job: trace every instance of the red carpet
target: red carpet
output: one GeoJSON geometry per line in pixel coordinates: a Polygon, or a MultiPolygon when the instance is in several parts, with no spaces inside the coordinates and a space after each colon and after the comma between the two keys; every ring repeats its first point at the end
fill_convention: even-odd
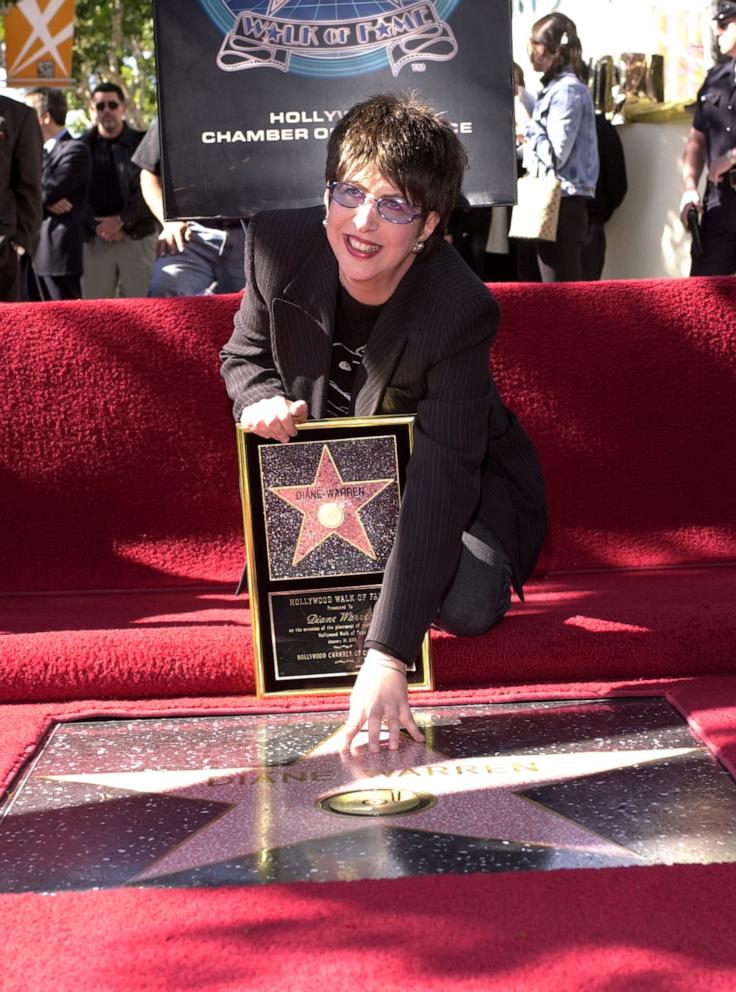
{"type": "MultiPolygon", "coordinates": [[[[5,307],[2,315],[14,332],[0,335],[0,368],[4,369],[0,408],[0,539],[5,552],[0,591],[161,588],[231,582],[242,564],[234,432],[218,370],[218,349],[229,335],[237,297],[203,297],[178,300],[129,300],[5,307]]],[[[504,314],[493,361],[501,392],[526,425],[539,449],[550,493],[551,525],[541,572],[616,566],[670,565],[736,560],[736,532],[733,512],[736,338],[724,325],[724,313],[736,309],[736,284],[727,278],[538,286],[494,286],[504,314]]]]}
{"type": "MultiPolygon", "coordinates": [[[[681,866],[517,873],[206,890],[127,890],[0,897],[6,943],[14,949],[5,964],[3,988],[10,992],[54,988],[61,992],[83,989],[117,992],[137,988],[173,992],[182,988],[308,990],[326,984],[335,989],[403,990],[412,982],[437,990],[604,990],[608,992],[691,990],[696,984],[717,992],[731,992],[736,985],[736,955],[732,941],[736,907],[736,865],[681,866]]],[[[441,702],[496,701],[523,698],[584,698],[615,693],[665,694],[698,729],[703,738],[736,772],[736,676],[653,684],[528,686],[511,691],[440,694],[441,702]]],[[[53,718],[169,713],[250,711],[263,708],[250,699],[199,700],[11,706],[0,707],[0,755],[17,757],[53,718]]],[[[299,702],[292,699],[269,708],[286,709],[299,702]]],[[[334,704],[326,699],[315,704],[321,709],[334,704]]]]}
{"type": "MultiPolygon", "coordinates": [[[[229,335],[236,297],[5,306],[0,348],[0,782],[7,786],[54,718],[252,710],[254,685],[245,606],[231,595],[243,558],[233,426],[217,372],[219,347],[229,335]]],[[[735,582],[736,282],[730,278],[494,288],[504,315],[493,364],[501,391],[538,445],[549,489],[551,531],[529,593],[492,635],[474,640],[434,637],[438,693],[426,703],[664,693],[732,772],[736,772],[735,582]]],[[[436,990],[578,990],[611,992],[736,989],[734,942],[736,865],[713,865],[417,878],[393,881],[188,891],[142,890],[0,897],[4,941],[3,988],[11,992],[152,989],[403,989],[418,984],[436,990]]],[[[306,705],[293,699],[268,704],[275,710],[306,705]]],[[[309,708],[334,707],[334,700],[316,700],[309,708]]]]}
{"type": "MultiPolygon", "coordinates": [[[[711,567],[566,574],[533,580],[526,589],[526,603],[517,604],[497,629],[487,636],[465,640],[433,633],[434,664],[438,688],[555,680],[661,677],[732,672],[736,637],[736,612],[733,607],[736,567],[711,567]]],[[[0,699],[11,701],[209,695],[255,692],[247,601],[233,596],[230,589],[209,590],[72,595],[6,597],[0,600],[3,657],[0,699]]]]}
{"type": "Polygon", "coordinates": [[[12,914],[13,951],[3,964],[5,992],[100,990],[256,990],[304,992],[321,989],[403,992],[412,988],[465,992],[525,992],[579,989],[588,992],[732,992],[736,984],[733,926],[736,907],[736,865],[588,870],[351,883],[205,891],[151,891],[0,897],[2,912],[12,914]]]}

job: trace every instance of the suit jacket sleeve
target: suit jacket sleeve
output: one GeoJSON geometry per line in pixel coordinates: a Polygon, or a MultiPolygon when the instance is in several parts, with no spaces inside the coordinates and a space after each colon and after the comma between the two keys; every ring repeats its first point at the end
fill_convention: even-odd
{"type": "Polygon", "coordinates": [[[270,311],[259,287],[256,275],[256,265],[259,219],[257,215],[249,222],[245,253],[246,291],[243,296],[240,308],[235,317],[233,334],[221,352],[221,374],[225,382],[228,394],[232,400],[235,420],[239,421],[243,409],[250,404],[278,395],[285,396],[285,389],[275,365],[272,347],[270,311]]]}
{"type": "Polygon", "coordinates": [[[13,239],[32,255],[36,252],[43,215],[41,197],[41,187],[43,148],[42,136],[36,118],[35,112],[23,115],[14,151],[12,185],[15,195],[17,214],[17,228],[13,239]]]}
{"type": "Polygon", "coordinates": [[[418,402],[415,429],[415,445],[409,464],[395,542],[384,575],[380,597],[375,607],[366,640],[385,646],[391,654],[410,664],[416,657],[424,634],[434,619],[459,561],[462,532],[480,501],[481,466],[487,447],[491,390],[489,374],[489,349],[498,324],[499,309],[490,294],[476,294],[462,309],[458,321],[464,346],[452,353],[441,355],[427,371],[425,397],[418,402]]]}
{"type": "Polygon", "coordinates": [[[57,159],[56,166],[52,171],[46,168],[43,183],[43,204],[45,208],[63,198],[74,200],[82,199],[86,197],[90,179],[91,167],[90,155],[86,146],[77,140],[63,142],[63,154],[57,159]]]}

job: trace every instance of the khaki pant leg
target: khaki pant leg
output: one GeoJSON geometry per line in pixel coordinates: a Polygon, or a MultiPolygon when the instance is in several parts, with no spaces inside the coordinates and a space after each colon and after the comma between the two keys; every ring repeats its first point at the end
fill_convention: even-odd
{"type": "Polygon", "coordinates": [[[113,298],[117,295],[118,277],[118,266],[115,249],[115,243],[106,242],[96,236],[84,243],[83,255],[82,298],[87,299],[113,298]]]}
{"type": "Polygon", "coordinates": [[[151,274],[156,255],[156,246],[159,236],[155,233],[136,241],[125,234],[122,241],[116,242],[118,263],[120,274],[120,297],[146,297],[149,289],[151,274]]]}

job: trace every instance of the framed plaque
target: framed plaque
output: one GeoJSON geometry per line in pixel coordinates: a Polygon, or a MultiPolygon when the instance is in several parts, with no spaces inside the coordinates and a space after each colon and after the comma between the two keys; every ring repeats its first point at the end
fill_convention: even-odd
{"type": "MultiPolygon", "coordinates": [[[[304,422],[288,445],[263,439],[239,426],[237,432],[257,692],[259,696],[293,693],[332,693],[350,690],[363,659],[365,638],[395,535],[413,437],[413,416],[334,419],[304,422]]],[[[407,669],[409,689],[432,688],[428,634],[417,657],[407,669]]]]}

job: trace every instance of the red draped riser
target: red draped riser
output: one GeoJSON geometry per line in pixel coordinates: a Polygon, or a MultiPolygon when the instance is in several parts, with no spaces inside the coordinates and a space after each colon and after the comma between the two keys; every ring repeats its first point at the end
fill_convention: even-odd
{"type": "MultiPolygon", "coordinates": [[[[0,779],[7,788],[52,722],[83,717],[246,712],[345,707],[345,699],[256,701],[246,601],[233,595],[243,556],[234,430],[218,371],[218,349],[229,335],[237,297],[4,305],[0,316],[0,779]]],[[[418,705],[653,694],[668,698],[703,742],[736,773],[736,283],[729,278],[585,284],[493,286],[504,315],[492,362],[500,392],[528,429],[540,453],[549,491],[551,531],[527,595],[492,634],[473,640],[434,635],[435,694],[417,697],[418,705]]],[[[13,992],[145,989],[374,989],[499,990],[679,991],[699,985],[722,992],[736,988],[736,866],[719,864],[410,878],[397,880],[192,890],[134,889],[0,897],[4,941],[3,988],[13,992]]]]}

